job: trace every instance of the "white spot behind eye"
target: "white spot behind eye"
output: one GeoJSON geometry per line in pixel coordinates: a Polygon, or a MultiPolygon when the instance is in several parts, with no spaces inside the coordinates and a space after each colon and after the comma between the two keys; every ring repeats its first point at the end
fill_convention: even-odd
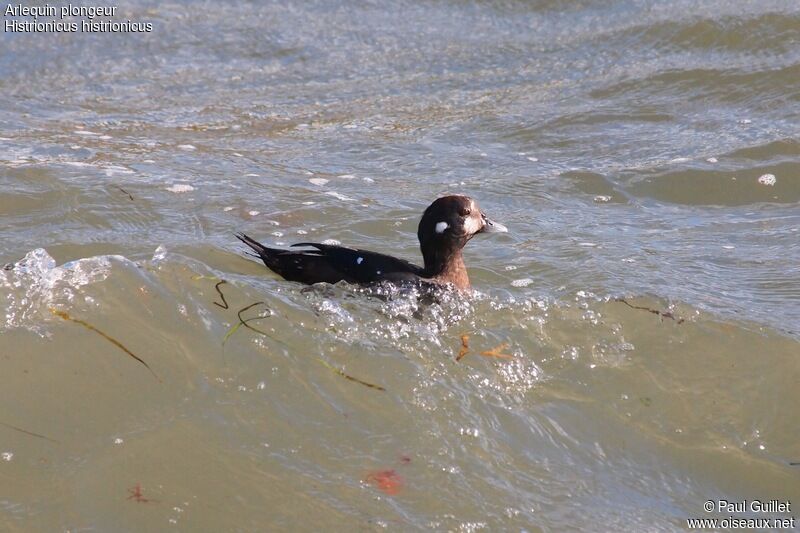
{"type": "Polygon", "coordinates": [[[356,263],[360,265],[364,260],[363,257],[359,257],[356,259],[356,263]]]}
{"type": "Polygon", "coordinates": [[[436,224],[435,229],[436,233],[440,234],[444,232],[449,226],[450,225],[446,222],[443,221],[436,224]]]}

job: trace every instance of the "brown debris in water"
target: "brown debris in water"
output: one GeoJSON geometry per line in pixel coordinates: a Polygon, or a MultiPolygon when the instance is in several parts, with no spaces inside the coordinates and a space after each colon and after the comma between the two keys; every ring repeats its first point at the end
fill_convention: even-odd
{"type": "MultiPolygon", "coordinates": [[[[505,342],[489,350],[479,352],[479,355],[486,357],[490,357],[502,359],[513,359],[512,355],[501,353],[504,350],[509,347],[509,343],[505,342]]],[[[469,335],[467,334],[461,334],[461,347],[455,361],[460,361],[470,350],[468,343],[469,335]]]]}
{"type": "Polygon", "coordinates": [[[49,441],[54,443],[58,443],[60,442],[44,435],[33,432],[10,424],[4,422],[0,422],[0,426],[2,426],[22,433],[31,436],[49,441]]]}
{"type": "Polygon", "coordinates": [[[121,187],[117,185],[114,185],[115,189],[116,188],[128,196],[131,201],[134,201],[134,197],[127,191],[121,187]]]}
{"type": "Polygon", "coordinates": [[[157,503],[159,500],[149,499],[144,497],[142,491],[141,485],[138,482],[134,487],[127,489],[129,494],[127,500],[132,500],[137,503],[157,503]]]}
{"type": "Polygon", "coordinates": [[[403,488],[405,484],[404,478],[397,473],[394,469],[386,469],[382,470],[377,470],[368,473],[364,480],[365,482],[375,486],[377,488],[388,495],[397,495],[403,488]]]}
{"type": "Polygon", "coordinates": [[[682,324],[685,318],[677,317],[671,312],[666,311],[662,311],[645,306],[640,306],[634,305],[630,303],[624,298],[619,298],[615,298],[614,301],[626,304],[628,306],[634,309],[646,311],[657,315],[662,318],[668,318],[673,320],[677,322],[677,324],[682,324]]]}
{"type": "Polygon", "coordinates": [[[469,349],[468,343],[469,335],[467,334],[461,334],[461,347],[457,356],[455,361],[459,361],[468,353],[469,349]]]}
{"type": "Polygon", "coordinates": [[[122,343],[85,321],[71,316],[65,312],[51,307],[49,310],[55,315],[65,320],[79,324],[101,336],[122,350],[131,357],[147,368],[160,383],[162,381],[158,376],[146,362],[128,349],[122,343]]]}
{"type": "Polygon", "coordinates": [[[498,358],[505,359],[513,359],[512,355],[501,353],[504,350],[509,347],[509,343],[505,342],[489,350],[481,352],[480,353],[481,356],[498,358]]]}
{"type": "Polygon", "coordinates": [[[385,392],[386,390],[384,387],[365,381],[350,375],[346,373],[342,370],[331,365],[319,357],[318,359],[322,364],[335,373],[349,380],[360,384],[370,388],[385,392]]]}

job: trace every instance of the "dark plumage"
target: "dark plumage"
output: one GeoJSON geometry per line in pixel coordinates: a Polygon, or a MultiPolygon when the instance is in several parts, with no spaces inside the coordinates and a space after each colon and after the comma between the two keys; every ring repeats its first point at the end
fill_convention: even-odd
{"type": "Polygon", "coordinates": [[[291,247],[308,247],[313,249],[293,250],[269,248],[242,233],[235,235],[255,252],[254,256],[261,258],[267,267],[287,280],[311,284],[319,282],[335,283],[339,281],[345,281],[356,284],[367,284],[382,281],[401,283],[406,282],[422,282],[443,285],[451,284],[461,290],[469,289],[470,285],[461,250],[476,233],[507,232],[505,226],[491,221],[482,213],[474,200],[465,196],[446,196],[436,200],[426,209],[419,224],[417,233],[424,261],[424,267],[420,267],[402,259],[370,251],[316,243],[297,243],[291,247]]]}

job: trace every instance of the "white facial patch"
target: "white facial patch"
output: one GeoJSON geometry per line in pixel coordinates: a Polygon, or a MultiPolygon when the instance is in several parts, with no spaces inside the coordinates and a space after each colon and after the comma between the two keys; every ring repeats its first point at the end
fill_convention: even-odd
{"type": "Polygon", "coordinates": [[[474,200],[470,199],[470,207],[471,215],[466,218],[464,225],[465,233],[469,235],[475,234],[483,228],[483,222],[480,210],[474,200]]]}
{"type": "Polygon", "coordinates": [[[443,221],[436,224],[435,229],[436,233],[439,234],[443,233],[449,226],[450,225],[446,222],[443,221]]]}
{"type": "Polygon", "coordinates": [[[360,265],[364,260],[363,257],[359,257],[356,259],[356,263],[360,265]]]}
{"type": "Polygon", "coordinates": [[[482,219],[480,215],[474,213],[466,219],[464,223],[464,229],[466,234],[471,235],[476,233],[483,228],[483,223],[482,219]]]}

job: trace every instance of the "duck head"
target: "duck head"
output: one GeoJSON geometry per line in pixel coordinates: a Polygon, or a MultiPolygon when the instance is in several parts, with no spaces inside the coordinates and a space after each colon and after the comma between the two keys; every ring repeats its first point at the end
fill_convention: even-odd
{"type": "Polygon", "coordinates": [[[459,288],[469,288],[469,282],[463,262],[461,251],[470,239],[480,233],[497,233],[509,231],[505,226],[493,221],[482,212],[476,202],[470,197],[458,195],[440,197],[426,209],[418,226],[418,236],[425,264],[425,272],[428,277],[438,278],[442,281],[451,282],[459,288]]]}

